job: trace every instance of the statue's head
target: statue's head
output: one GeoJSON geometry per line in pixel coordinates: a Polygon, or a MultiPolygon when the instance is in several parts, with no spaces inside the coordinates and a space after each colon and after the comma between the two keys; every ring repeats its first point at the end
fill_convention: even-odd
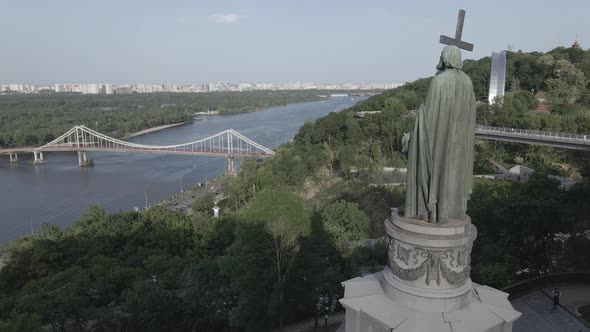
{"type": "Polygon", "coordinates": [[[444,70],[454,68],[461,69],[462,67],[461,51],[458,47],[453,45],[449,45],[444,48],[441,54],[439,63],[436,68],[439,70],[444,70]]]}

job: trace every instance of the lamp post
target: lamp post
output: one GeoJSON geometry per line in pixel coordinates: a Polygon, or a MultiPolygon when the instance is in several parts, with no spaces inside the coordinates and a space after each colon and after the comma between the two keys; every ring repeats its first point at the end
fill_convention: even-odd
{"type": "Polygon", "coordinates": [[[317,328],[318,326],[318,314],[320,310],[321,306],[322,305],[318,302],[316,305],[315,318],[315,322],[314,327],[317,328]]]}
{"type": "Polygon", "coordinates": [[[147,211],[148,207],[148,201],[147,188],[147,184],[145,184],[144,187],[145,203],[145,208],[147,211]]]}
{"type": "Polygon", "coordinates": [[[320,295],[316,304],[315,327],[318,328],[318,314],[324,314],[324,330],[327,332],[328,330],[328,320],[329,314],[335,311],[336,304],[336,300],[335,298],[330,301],[330,296],[327,294],[320,295]]]}
{"type": "Polygon", "coordinates": [[[182,174],[180,178],[180,192],[182,195],[183,191],[183,180],[184,174],[182,174]]]}
{"type": "Polygon", "coordinates": [[[315,326],[317,329],[318,325],[318,315],[321,314],[323,306],[324,296],[325,295],[319,295],[318,300],[317,304],[316,302],[315,322],[315,326]]]}

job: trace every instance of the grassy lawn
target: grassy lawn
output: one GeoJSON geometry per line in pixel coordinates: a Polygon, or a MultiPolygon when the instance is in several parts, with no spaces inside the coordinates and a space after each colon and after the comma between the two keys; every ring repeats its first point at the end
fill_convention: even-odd
{"type": "Polygon", "coordinates": [[[590,322],[590,304],[588,304],[578,308],[578,312],[582,315],[582,318],[586,320],[589,324],[590,322]]]}

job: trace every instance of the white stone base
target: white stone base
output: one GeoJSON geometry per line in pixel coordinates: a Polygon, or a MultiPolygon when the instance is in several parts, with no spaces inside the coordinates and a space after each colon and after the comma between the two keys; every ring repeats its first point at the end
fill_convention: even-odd
{"type": "MultiPolygon", "coordinates": [[[[514,309],[507,299],[508,294],[492,288],[471,283],[468,300],[461,309],[445,312],[428,312],[406,306],[408,299],[394,289],[384,276],[388,274],[387,270],[364,277],[359,277],[343,282],[345,289],[345,297],[339,301],[346,309],[345,332],[410,332],[436,332],[440,331],[451,332],[479,332],[483,331],[498,332],[511,332],[513,323],[521,314],[514,309]]],[[[423,298],[424,303],[428,303],[429,298],[423,298]]]]}
{"type": "Polygon", "coordinates": [[[521,316],[508,301],[508,294],[489,287],[473,284],[470,278],[470,256],[472,245],[478,232],[468,216],[461,220],[453,219],[444,224],[435,224],[415,218],[407,218],[399,214],[397,209],[392,209],[392,217],[384,221],[388,242],[388,266],[384,271],[364,277],[355,278],[344,282],[345,296],[339,301],[346,309],[345,332],[388,332],[393,331],[440,332],[510,332],[514,321],[521,316]]]}

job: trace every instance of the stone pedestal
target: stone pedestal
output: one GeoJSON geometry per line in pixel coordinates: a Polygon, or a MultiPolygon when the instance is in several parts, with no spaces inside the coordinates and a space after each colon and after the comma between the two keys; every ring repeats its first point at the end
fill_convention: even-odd
{"type": "Polygon", "coordinates": [[[477,231],[467,216],[464,220],[451,220],[446,224],[435,224],[412,218],[406,218],[399,215],[397,209],[393,209],[392,216],[385,221],[388,249],[388,266],[381,272],[369,276],[352,279],[344,282],[345,296],[339,301],[346,309],[345,332],[385,331],[511,331],[513,322],[520,316],[507,301],[508,294],[489,287],[472,284],[470,277],[470,253],[477,231]]]}

